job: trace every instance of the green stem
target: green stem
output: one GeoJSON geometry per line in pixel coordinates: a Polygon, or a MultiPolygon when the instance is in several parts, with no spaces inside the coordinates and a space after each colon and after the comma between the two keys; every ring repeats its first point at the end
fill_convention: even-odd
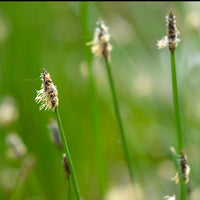
{"type": "Polygon", "coordinates": [[[172,79],[173,93],[174,109],[175,113],[176,125],[177,132],[178,144],[178,148],[179,154],[180,152],[183,148],[183,144],[182,133],[181,127],[180,114],[179,108],[178,91],[177,84],[176,73],[175,56],[174,52],[171,52],[171,73],[172,79]]]}
{"type": "Polygon", "coordinates": [[[112,77],[110,66],[109,62],[108,62],[107,58],[105,58],[105,62],[108,75],[110,85],[112,93],[114,105],[115,110],[118,123],[120,131],[123,147],[126,161],[128,166],[129,172],[132,182],[134,181],[132,168],[130,155],[128,149],[127,141],[126,140],[123,126],[122,121],[120,114],[118,102],[115,90],[114,83],[112,77]]]}
{"type": "Polygon", "coordinates": [[[78,185],[76,176],[72,162],[72,161],[69,149],[67,143],[67,142],[64,131],[61,120],[59,113],[58,108],[55,109],[55,115],[56,113],[57,120],[61,134],[61,137],[64,144],[64,146],[66,153],[67,159],[69,166],[70,170],[73,183],[77,199],[80,200],[80,194],[78,185]]]}
{"type": "Polygon", "coordinates": [[[18,177],[16,181],[16,184],[12,194],[10,198],[10,200],[19,200],[23,198],[22,196],[23,196],[27,181],[27,179],[24,179],[20,177],[18,177]]]}
{"type": "Polygon", "coordinates": [[[88,13],[88,2],[81,2],[81,20],[83,35],[84,50],[88,65],[89,75],[89,79],[90,99],[92,115],[92,120],[94,132],[95,145],[96,151],[97,164],[98,176],[100,192],[101,196],[105,195],[104,194],[104,188],[106,188],[107,184],[106,170],[105,165],[104,155],[103,146],[103,140],[102,135],[100,130],[99,117],[99,111],[96,93],[95,83],[93,75],[92,67],[91,62],[92,64],[92,56],[89,49],[87,48],[86,43],[86,39],[91,37],[88,30],[88,18],[89,20],[88,13]]]}
{"type": "MultiPolygon", "coordinates": [[[[35,158],[31,155],[28,154],[23,160],[19,173],[17,178],[13,192],[11,196],[10,200],[18,200],[23,199],[24,192],[27,185],[28,178],[29,178],[34,167],[35,163],[35,158]]],[[[39,185],[35,185],[35,186],[38,190],[39,186],[39,185]]],[[[29,180],[31,181],[32,184],[33,182],[33,180],[29,180]]]]}
{"type": "MultiPolygon", "coordinates": [[[[172,80],[173,94],[174,108],[176,123],[177,136],[178,142],[178,149],[179,155],[183,147],[183,142],[181,126],[180,113],[179,106],[178,93],[177,82],[176,73],[175,56],[174,52],[175,51],[171,52],[171,72],[172,80]]],[[[188,199],[187,190],[187,184],[185,184],[182,175],[182,173],[179,166],[180,181],[181,191],[181,200],[186,200],[188,199]]]]}
{"type": "Polygon", "coordinates": [[[42,190],[40,186],[38,178],[35,172],[35,170],[33,170],[30,175],[29,180],[30,178],[30,185],[33,192],[39,196],[40,196],[40,198],[41,200],[45,200],[47,198],[45,198],[42,190]]]}
{"type": "Polygon", "coordinates": [[[95,144],[96,152],[97,163],[98,177],[100,184],[100,192],[102,196],[104,193],[104,189],[107,185],[106,171],[105,167],[103,147],[103,139],[100,131],[99,118],[99,110],[98,108],[96,95],[94,81],[91,66],[89,66],[89,80],[90,94],[90,98],[92,113],[92,120],[94,132],[94,140],[95,144]]]}
{"type": "Polygon", "coordinates": [[[179,199],[184,200],[188,200],[188,193],[187,188],[187,184],[184,183],[182,178],[181,185],[181,198],[179,199]]]}

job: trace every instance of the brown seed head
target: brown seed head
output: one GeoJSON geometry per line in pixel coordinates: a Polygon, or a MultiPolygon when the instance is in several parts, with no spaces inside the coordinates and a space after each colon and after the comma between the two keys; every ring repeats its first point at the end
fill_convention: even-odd
{"type": "Polygon", "coordinates": [[[40,110],[44,108],[47,109],[51,109],[51,107],[54,111],[57,108],[58,104],[58,94],[56,86],[54,85],[52,81],[49,73],[44,69],[43,68],[43,73],[41,74],[41,78],[43,82],[41,87],[43,88],[37,92],[37,97],[35,99],[37,103],[43,102],[42,103],[41,107],[40,105],[40,110]]]}
{"type": "Polygon", "coordinates": [[[63,163],[63,164],[65,172],[65,175],[68,179],[71,175],[69,167],[67,160],[66,154],[63,154],[63,161],[62,159],[63,163]]]}
{"type": "Polygon", "coordinates": [[[177,36],[178,32],[176,26],[176,17],[173,12],[173,9],[170,9],[169,15],[166,17],[167,21],[167,29],[168,45],[169,49],[172,53],[174,51],[177,45],[178,40],[177,36]]]}
{"type": "Polygon", "coordinates": [[[186,183],[189,181],[189,175],[190,169],[188,165],[187,164],[187,157],[183,151],[184,150],[181,150],[180,159],[180,165],[183,178],[185,184],[186,183]]]}
{"type": "Polygon", "coordinates": [[[166,47],[167,45],[169,48],[170,52],[174,52],[175,48],[178,46],[178,42],[180,42],[180,39],[178,37],[179,32],[176,27],[176,22],[175,18],[176,18],[174,14],[172,9],[170,9],[170,11],[168,15],[166,16],[167,26],[167,36],[165,36],[160,40],[157,41],[158,50],[159,49],[161,49],[166,47]]]}

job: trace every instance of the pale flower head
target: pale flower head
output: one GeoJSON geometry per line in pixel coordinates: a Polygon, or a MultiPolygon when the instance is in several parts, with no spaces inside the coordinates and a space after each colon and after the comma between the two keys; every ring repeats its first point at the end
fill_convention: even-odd
{"type": "Polygon", "coordinates": [[[44,68],[43,71],[41,75],[41,79],[43,82],[41,88],[41,90],[37,91],[37,95],[35,99],[37,103],[43,102],[42,103],[41,107],[40,105],[40,110],[44,108],[49,110],[50,109],[56,110],[55,109],[57,108],[58,104],[58,92],[56,87],[52,81],[50,77],[50,75],[44,68]]]}
{"type": "Polygon", "coordinates": [[[6,126],[10,125],[10,124],[18,119],[19,115],[19,110],[18,110],[16,101],[13,97],[7,96],[5,96],[2,100],[2,102],[0,99],[0,127],[2,126],[6,126]]]}
{"type": "Polygon", "coordinates": [[[158,50],[159,49],[165,48],[168,44],[168,40],[167,36],[164,36],[162,39],[157,41],[158,50]]]}
{"type": "Polygon", "coordinates": [[[109,189],[106,194],[104,200],[143,200],[144,198],[144,191],[142,187],[137,183],[131,184],[133,183],[128,183],[124,185],[122,185],[114,186],[109,189]]]}
{"type": "Polygon", "coordinates": [[[180,180],[179,175],[179,173],[177,171],[175,176],[171,178],[171,181],[173,181],[177,184],[178,184],[180,180]]]}
{"type": "Polygon", "coordinates": [[[60,133],[57,122],[53,119],[50,119],[50,123],[48,125],[49,130],[49,134],[51,141],[55,144],[57,148],[62,149],[63,146],[61,138],[60,133]]]}
{"type": "Polygon", "coordinates": [[[27,149],[22,140],[16,133],[9,133],[6,138],[6,143],[8,147],[8,148],[6,152],[7,156],[14,159],[19,159],[25,156],[27,152],[27,149]]]}
{"type": "Polygon", "coordinates": [[[165,196],[164,199],[167,200],[176,200],[175,193],[174,195],[170,197],[171,196],[165,196]]]}
{"type": "Polygon", "coordinates": [[[109,44],[110,38],[110,34],[108,32],[108,27],[106,27],[104,23],[100,18],[99,21],[97,23],[98,27],[96,29],[94,34],[93,41],[87,43],[87,45],[92,45],[91,50],[95,57],[102,57],[102,56],[110,60],[110,52],[112,49],[112,47],[110,43],[109,44]]]}

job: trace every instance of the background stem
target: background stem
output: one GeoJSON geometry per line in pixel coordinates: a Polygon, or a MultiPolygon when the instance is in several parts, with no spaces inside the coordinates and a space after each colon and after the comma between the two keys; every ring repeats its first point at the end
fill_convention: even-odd
{"type": "Polygon", "coordinates": [[[57,107],[55,110],[55,112],[57,119],[58,125],[61,133],[61,137],[64,144],[64,146],[66,153],[67,159],[69,166],[70,170],[73,183],[77,199],[80,200],[80,194],[78,185],[76,176],[72,162],[72,161],[69,149],[67,143],[67,142],[64,131],[61,120],[58,109],[57,107]]]}
{"type": "Polygon", "coordinates": [[[115,90],[114,83],[112,77],[110,66],[109,62],[108,62],[107,58],[105,58],[105,62],[108,75],[111,91],[112,93],[114,106],[118,123],[120,131],[122,141],[125,157],[128,167],[131,180],[133,183],[133,174],[131,162],[130,155],[128,150],[128,146],[126,140],[123,126],[122,121],[120,114],[119,108],[118,101],[115,90]]]}
{"type": "Polygon", "coordinates": [[[89,81],[90,101],[91,107],[92,121],[94,133],[94,139],[96,151],[96,159],[97,165],[99,186],[101,198],[102,197],[104,196],[104,191],[107,186],[106,166],[105,163],[103,145],[103,141],[102,134],[100,128],[99,110],[96,92],[95,83],[93,75],[92,64],[92,55],[90,51],[91,51],[86,45],[86,43],[91,36],[89,33],[88,28],[88,20],[89,18],[88,13],[89,15],[88,4],[89,2],[82,1],[81,4],[81,21],[83,34],[83,41],[85,57],[87,61],[89,74],[89,81]]]}

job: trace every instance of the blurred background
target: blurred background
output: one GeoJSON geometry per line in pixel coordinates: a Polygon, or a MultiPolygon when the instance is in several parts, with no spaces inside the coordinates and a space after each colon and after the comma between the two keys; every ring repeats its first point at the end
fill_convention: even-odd
{"type": "MultiPolygon", "coordinates": [[[[194,200],[199,198],[200,192],[200,176],[199,172],[200,164],[200,100],[200,38],[200,3],[178,2],[90,2],[86,3],[76,2],[0,2],[0,199],[4,200],[8,199],[43,200],[67,199],[68,184],[65,177],[62,162],[62,156],[63,150],[56,147],[50,136],[48,125],[51,119],[56,119],[53,111],[39,111],[39,105],[35,103],[36,92],[41,86],[40,75],[44,66],[50,74],[59,91],[59,109],[69,146],[81,193],[82,199],[87,200],[115,200],[128,199],[149,200],[162,199],[166,195],[179,194],[179,186],[170,180],[176,172],[169,148],[173,146],[177,149],[177,139],[172,97],[170,57],[168,48],[158,50],[156,44],[166,33],[166,17],[170,8],[174,9],[181,41],[176,50],[177,75],[180,101],[184,148],[191,169],[190,180],[190,199],[194,200]],[[122,145],[105,66],[102,59],[93,59],[90,47],[84,44],[92,40],[97,21],[100,16],[109,28],[113,50],[111,54],[111,67],[131,157],[134,171],[135,183],[131,184],[124,157],[122,145]],[[16,154],[10,146],[11,142],[14,146],[20,143],[20,150],[16,154]],[[20,141],[16,134],[20,137],[24,145],[20,141]]],[[[76,199],[73,190],[71,199],[76,199]]]]}

